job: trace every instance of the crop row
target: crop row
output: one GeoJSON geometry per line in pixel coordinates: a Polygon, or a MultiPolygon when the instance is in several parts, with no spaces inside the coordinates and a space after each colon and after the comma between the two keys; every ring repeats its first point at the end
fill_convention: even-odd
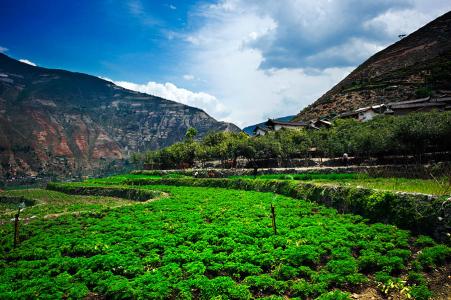
{"type": "Polygon", "coordinates": [[[432,235],[438,240],[449,243],[449,230],[451,226],[451,202],[444,197],[436,197],[420,194],[414,194],[372,190],[372,189],[341,186],[326,186],[292,181],[248,179],[196,178],[163,178],[159,179],[153,178],[148,179],[142,178],[134,179],[124,179],[123,183],[129,185],[165,185],[211,187],[217,187],[233,189],[251,190],[265,192],[272,192],[299,199],[305,199],[337,209],[341,212],[347,212],[361,215],[375,222],[381,222],[395,225],[401,228],[408,229],[416,233],[432,235]]]}

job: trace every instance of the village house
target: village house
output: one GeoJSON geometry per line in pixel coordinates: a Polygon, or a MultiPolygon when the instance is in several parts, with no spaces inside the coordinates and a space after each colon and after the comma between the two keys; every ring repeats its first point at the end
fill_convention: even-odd
{"type": "Polygon", "coordinates": [[[265,135],[268,131],[270,131],[266,126],[262,125],[258,125],[254,128],[253,133],[256,136],[261,136],[265,135]]]}
{"type": "Polygon", "coordinates": [[[263,124],[265,125],[259,125],[254,128],[253,133],[256,135],[265,135],[267,132],[272,131],[277,131],[282,129],[283,128],[300,130],[301,129],[305,129],[308,125],[308,123],[302,122],[286,122],[278,121],[271,119],[267,119],[269,120],[263,124]]]}
{"type": "Polygon", "coordinates": [[[451,110],[451,97],[444,96],[446,97],[433,98],[429,97],[411,100],[397,102],[387,103],[387,109],[386,114],[402,115],[414,112],[426,112],[434,110],[438,110],[442,111],[447,110],[451,110]]]}
{"type": "Polygon", "coordinates": [[[357,113],[357,119],[362,122],[370,121],[371,120],[376,116],[381,114],[384,113],[384,112],[386,108],[384,104],[380,104],[380,105],[371,106],[357,109],[355,112],[357,113]]]}
{"type": "Polygon", "coordinates": [[[322,119],[312,119],[314,120],[310,120],[308,125],[308,129],[313,129],[328,128],[332,126],[332,123],[326,120],[322,119]]]}
{"type": "MultiPolygon", "coordinates": [[[[338,115],[334,118],[346,119],[344,118],[352,118],[362,122],[367,122],[382,114],[402,115],[414,112],[426,112],[436,110],[442,111],[451,110],[451,96],[447,93],[439,97],[434,98],[430,97],[383,104],[376,105],[360,108],[356,110],[345,112],[338,115]]],[[[257,125],[253,131],[254,135],[259,136],[265,135],[268,131],[277,131],[283,128],[294,129],[304,129],[317,130],[321,128],[328,128],[332,126],[332,123],[324,119],[314,119],[307,122],[286,122],[270,119],[262,125],[257,125]]]]}

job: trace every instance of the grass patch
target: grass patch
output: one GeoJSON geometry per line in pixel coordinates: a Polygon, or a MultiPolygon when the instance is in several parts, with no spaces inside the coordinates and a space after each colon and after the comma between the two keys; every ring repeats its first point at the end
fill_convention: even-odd
{"type": "MultiPolygon", "coordinates": [[[[58,214],[82,211],[93,211],[109,207],[135,203],[132,201],[113,197],[95,196],[83,196],[69,195],[61,192],[39,189],[24,189],[20,190],[9,190],[2,193],[4,196],[23,197],[35,200],[36,204],[25,208],[21,213],[21,218],[29,218],[33,216],[40,218],[52,214],[58,214]]],[[[2,206],[0,203],[0,220],[6,222],[13,217],[17,210],[17,205],[11,204],[8,206],[2,206]]]]}
{"type": "Polygon", "coordinates": [[[451,194],[451,190],[446,178],[441,178],[437,180],[414,179],[398,178],[376,178],[370,177],[364,174],[351,173],[335,174],[280,174],[260,175],[256,177],[252,176],[231,176],[230,178],[262,179],[273,180],[271,179],[284,180],[297,180],[321,184],[330,184],[356,187],[358,186],[387,191],[395,191],[421,193],[436,195],[447,195],[451,194]]]}

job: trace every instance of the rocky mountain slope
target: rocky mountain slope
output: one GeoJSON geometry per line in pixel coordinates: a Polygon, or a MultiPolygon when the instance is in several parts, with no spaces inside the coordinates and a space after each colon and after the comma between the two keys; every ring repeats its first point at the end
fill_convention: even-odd
{"type": "Polygon", "coordinates": [[[90,75],[59,70],[36,67],[22,63],[0,53],[0,181],[29,177],[46,177],[50,176],[65,177],[98,174],[122,164],[123,160],[133,152],[164,147],[182,139],[188,127],[195,127],[201,136],[210,131],[220,131],[225,130],[240,131],[235,125],[216,121],[202,110],[157,97],[124,89],[109,82],[90,75]]]}
{"type": "Polygon", "coordinates": [[[449,12],[385,49],[375,54],[357,68],[349,75],[311,105],[301,111],[294,120],[307,120],[322,116],[332,115],[370,105],[413,99],[435,94],[439,96],[444,93],[449,95],[451,88],[451,12],[449,12]]]}

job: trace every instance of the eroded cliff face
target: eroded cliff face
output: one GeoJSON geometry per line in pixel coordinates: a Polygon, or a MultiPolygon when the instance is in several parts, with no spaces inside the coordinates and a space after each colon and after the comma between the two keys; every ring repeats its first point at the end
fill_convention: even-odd
{"type": "Polygon", "coordinates": [[[449,12],[394,44],[379,52],[371,57],[329,91],[312,104],[301,111],[294,120],[307,120],[323,116],[333,115],[371,105],[408,100],[422,97],[426,94],[447,94],[451,88],[451,12],[449,12]]]}
{"type": "Polygon", "coordinates": [[[240,131],[235,125],[217,121],[201,110],[168,100],[123,89],[107,81],[88,75],[60,70],[53,70],[25,65],[0,53],[0,180],[8,180],[26,177],[69,177],[99,174],[123,165],[125,160],[133,152],[163,147],[181,140],[189,127],[195,127],[201,136],[210,131],[230,130],[240,131]]]}

